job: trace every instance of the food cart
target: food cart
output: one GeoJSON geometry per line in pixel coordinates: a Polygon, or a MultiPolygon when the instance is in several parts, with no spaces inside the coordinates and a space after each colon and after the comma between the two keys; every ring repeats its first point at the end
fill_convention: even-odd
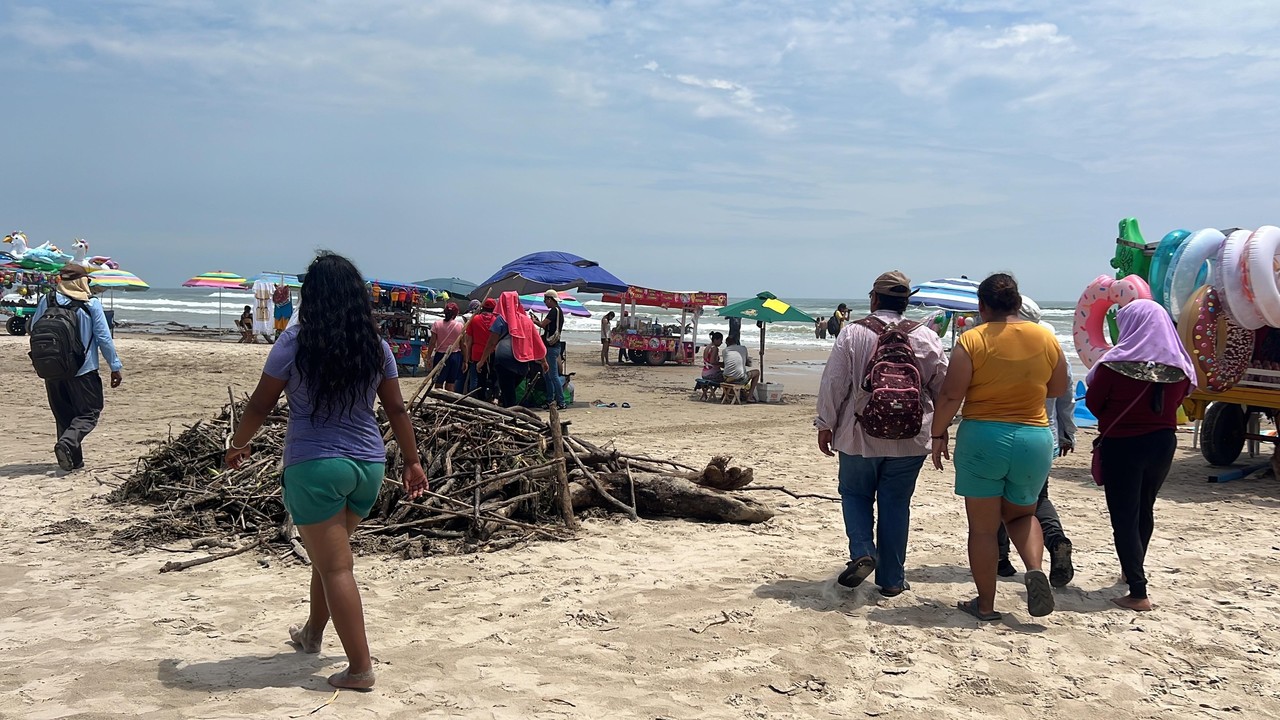
{"type": "Polygon", "coordinates": [[[375,280],[367,281],[374,307],[373,313],[375,321],[392,350],[398,365],[407,369],[410,375],[415,375],[421,363],[422,352],[429,340],[429,325],[424,306],[436,299],[439,293],[431,288],[412,284],[375,280]]]}
{"type": "Polygon", "coordinates": [[[604,293],[602,301],[619,303],[622,311],[610,335],[610,346],[624,350],[627,358],[633,363],[657,366],[670,361],[686,365],[694,363],[698,334],[698,322],[705,307],[719,307],[727,304],[727,293],[666,291],[634,286],[630,286],[624,293],[604,293]],[[680,324],[664,323],[658,317],[639,317],[636,307],[650,307],[670,310],[681,309],[680,324]]]}

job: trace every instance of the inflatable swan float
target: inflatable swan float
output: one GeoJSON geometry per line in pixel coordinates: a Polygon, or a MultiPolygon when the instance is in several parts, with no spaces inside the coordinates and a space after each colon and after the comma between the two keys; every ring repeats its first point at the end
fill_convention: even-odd
{"type": "Polygon", "coordinates": [[[71,262],[91,270],[112,269],[119,269],[119,263],[115,262],[108,256],[88,256],[89,243],[82,238],[78,238],[72,243],[72,248],[75,253],[71,262]]]}

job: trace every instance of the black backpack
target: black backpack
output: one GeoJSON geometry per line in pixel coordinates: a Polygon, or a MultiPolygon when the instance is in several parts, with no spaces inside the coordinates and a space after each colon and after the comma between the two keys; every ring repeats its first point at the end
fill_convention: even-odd
{"type": "Polygon", "coordinates": [[[43,379],[64,380],[76,377],[86,358],[86,349],[81,339],[79,310],[87,310],[86,303],[72,300],[67,306],[56,303],[54,294],[50,293],[46,300],[46,311],[31,327],[29,356],[37,375],[43,379]]]}
{"type": "Polygon", "coordinates": [[[833,315],[827,319],[827,331],[829,336],[834,337],[838,336],[841,328],[840,325],[840,317],[833,315]]]}

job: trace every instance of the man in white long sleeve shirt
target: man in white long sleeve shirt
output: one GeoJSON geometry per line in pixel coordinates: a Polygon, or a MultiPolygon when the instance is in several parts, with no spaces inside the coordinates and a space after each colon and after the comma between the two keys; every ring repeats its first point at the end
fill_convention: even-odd
{"type": "MultiPolygon", "coordinates": [[[[874,570],[881,594],[891,598],[908,589],[904,568],[909,526],[910,503],[918,474],[930,449],[929,433],[936,399],[946,373],[947,360],[937,333],[923,325],[914,326],[907,337],[921,373],[922,426],[916,437],[894,440],[869,436],[857,418],[870,400],[863,386],[868,360],[876,349],[880,336],[860,321],[847,323],[840,332],[824,370],[817,405],[818,447],[827,456],[839,454],[839,486],[850,559],[838,582],[847,587],[858,587],[874,570]],[[880,521],[874,522],[877,506],[880,521]]],[[[911,293],[909,280],[899,271],[879,275],[870,294],[871,316],[888,325],[901,323],[911,293]]]]}

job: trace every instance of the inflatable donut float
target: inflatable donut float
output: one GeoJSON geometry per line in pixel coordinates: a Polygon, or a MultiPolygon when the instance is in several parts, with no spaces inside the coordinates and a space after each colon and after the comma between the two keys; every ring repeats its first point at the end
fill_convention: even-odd
{"type": "MultiPolygon", "coordinates": [[[[1172,318],[1180,318],[1184,306],[1194,292],[1203,283],[1199,282],[1203,266],[1206,260],[1215,259],[1221,246],[1226,238],[1218,229],[1207,228],[1191,233],[1175,253],[1165,280],[1164,294],[1166,302],[1165,306],[1172,318]]],[[[1276,292],[1280,296],[1280,288],[1276,292]]]]}
{"type": "Polygon", "coordinates": [[[1216,290],[1223,310],[1230,320],[1248,330],[1256,330],[1266,325],[1266,320],[1256,307],[1253,299],[1245,294],[1244,278],[1247,273],[1247,250],[1249,237],[1253,234],[1251,230],[1236,230],[1228,234],[1219,255],[1214,278],[1212,284],[1216,290]]]}
{"type": "Polygon", "coordinates": [[[1195,366],[1197,386],[1211,392],[1222,392],[1231,388],[1242,378],[1248,367],[1254,348],[1254,331],[1243,327],[1229,320],[1222,309],[1217,288],[1205,286],[1196,290],[1186,304],[1178,324],[1179,334],[1195,366]]]}
{"type": "Polygon", "coordinates": [[[1100,275],[1086,287],[1077,304],[1073,325],[1073,336],[1078,357],[1087,368],[1092,368],[1111,346],[1106,337],[1107,313],[1113,306],[1123,307],[1134,299],[1151,299],[1151,290],[1145,280],[1135,274],[1118,279],[1100,275]]]}
{"type": "Polygon", "coordinates": [[[1242,294],[1270,327],[1280,327],[1280,287],[1276,279],[1276,264],[1277,256],[1280,252],[1280,228],[1273,226],[1264,226],[1259,228],[1250,235],[1245,248],[1245,258],[1242,266],[1244,270],[1241,274],[1242,294]]]}
{"type": "Polygon", "coordinates": [[[1165,283],[1174,255],[1190,234],[1189,230],[1179,229],[1168,233],[1159,243],[1151,259],[1147,280],[1152,290],[1152,299],[1163,306],[1167,306],[1164,291],[1165,283]]]}

